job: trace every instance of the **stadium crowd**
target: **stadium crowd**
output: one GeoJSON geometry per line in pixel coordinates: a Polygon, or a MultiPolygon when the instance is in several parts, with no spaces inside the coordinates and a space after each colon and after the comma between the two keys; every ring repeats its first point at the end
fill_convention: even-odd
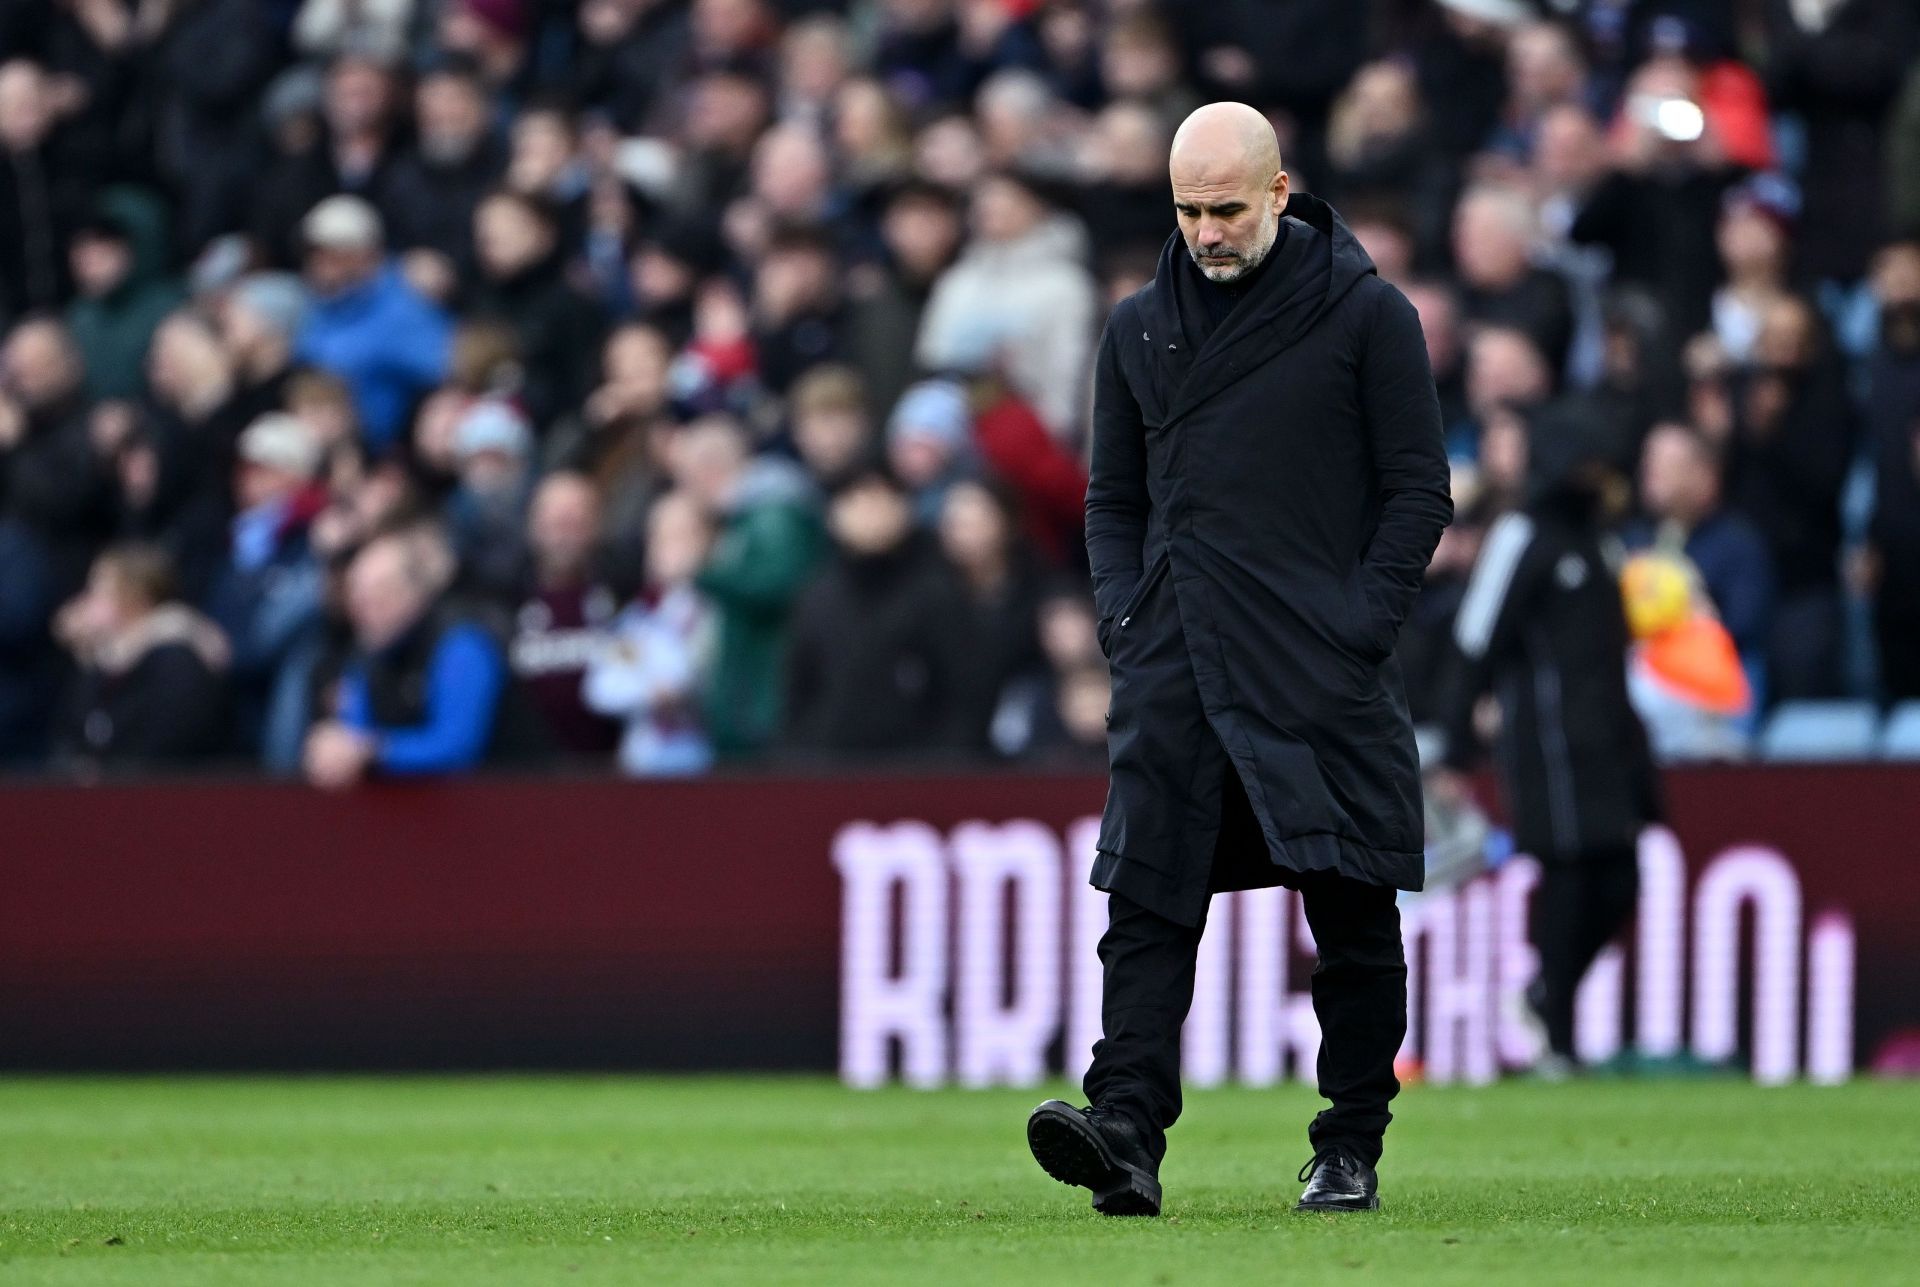
{"type": "Polygon", "coordinates": [[[1296,186],[1328,198],[1420,313],[1442,405],[1458,515],[1400,647],[1415,718],[1426,718],[1482,532],[1526,496],[1531,425],[1580,421],[1610,444],[1623,544],[1657,550],[1682,572],[1671,616],[1715,623],[1705,645],[1671,665],[1664,697],[1724,716],[1712,753],[1738,754],[1755,710],[1788,697],[1920,698],[1920,15],[1908,0],[852,0],[0,0],[0,764],[82,775],[244,761],[327,785],[499,763],[600,763],[660,775],[770,757],[1102,764],[1107,683],[1080,549],[1089,365],[1107,308],[1148,279],[1173,222],[1164,161],[1172,127],[1199,102],[1234,97],[1271,112],[1296,186]],[[1700,678],[1717,638],[1737,652],[1740,684],[1700,678]]]}

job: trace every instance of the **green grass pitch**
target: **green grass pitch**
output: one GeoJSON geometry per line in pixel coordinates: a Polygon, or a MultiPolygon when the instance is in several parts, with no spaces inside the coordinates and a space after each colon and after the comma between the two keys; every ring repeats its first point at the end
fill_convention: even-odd
{"type": "Polygon", "coordinates": [[[1425,1284],[1920,1283],[1920,1084],[1764,1089],[1729,1080],[1412,1089],[1403,1095],[1382,1170],[1384,1210],[1377,1215],[1303,1216],[1290,1211],[1314,1096],[1303,1087],[1192,1093],[1165,1169],[1167,1215],[1158,1221],[1101,1219],[1082,1193],[1048,1181],[1025,1154],[1022,1119],[1039,1092],[849,1092],[821,1079],[613,1078],[0,1080],[0,1284],[101,1284],[831,1284],[1408,1282],[1425,1284]]]}

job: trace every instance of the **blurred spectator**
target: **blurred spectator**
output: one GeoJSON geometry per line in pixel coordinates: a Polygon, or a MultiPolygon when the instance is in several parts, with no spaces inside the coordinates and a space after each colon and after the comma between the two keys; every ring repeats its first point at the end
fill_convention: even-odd
{"type": "Polygon", "coordinates": [[[846,366],[825,363],[812,369],[795,384],[790,397],[792,438],[799,458],[816,484],[827,490],[873,456],[876,447],[865,391],[858,373],[846,366]]]}
{"type": "Polygon", "coordinates": [[[22,323],[9,334],[0,355],[0,517],[11,518],[28,528],[44,547],[57,599],[72,594],[84,579],[95,549],[106,539],[114,520],[109,462],[118,442],[95,442],[90,429],[79,355],[66,329],[56,321],[42,317],[22,323]]]}
{"type": "Polygon", "coordinates": [[[1464,373],[1464,349],[1460,318],[1460,305],[1456,293],[1444,283],[1427,280],[1414,280],[1402,284],[1401,289],[1414,306],[1419,317],[1441,410],[1442,425],[1450,431],[1467,415],[1464,373]]]}
{"type": "Polygon", "coordinates": [[[525,374],[524,405],[537,427],[544,428],[562,410],[580,405],[591,387],[593,356],[601,340],[602,321],[592,302],[567,279],[562,262],[558,223],[553,211],[537,199],[504,188],[488,195],[475,212],[474,227],[481,276],[469,310],[473,317],[500,321],[511,327],[518,342],[518,359],[525,374]]]}
{"type": "Polygon", "coordinates": [[[140,5],[123,40],[152,42],[143,69],[151,101],[155,163],[179,197],[180,213],[176,223],[188,246],[197,248],[216,235],[238,225],[260,183],[257,124],[252,109],[255,97],[273,74],[278,45],[270,11],[254,0],[200,0],[196,3],[140,5]]]}
{"type": "Polygon", "coordinates": [[[928,524],[938,521],[948,488],[977,471],[972,449],[972,414],[966,389],[957,382],[942,379],[923,381],[906,391],[890,417],[887,430],[887,457],[896,479],[908,491],[917,523],[928,524]]]}
{"type": "Polygon", "coordinates": [[[323,597],[323,572],[311,546],[310,527],[326,503],[325,488],[315,480],[323,456],[319,440],[303,422],[286,413],[270,413],[251,423],[239,437],[234,482],[234,515],[226,559],[214,577],[206,608],[231,645],[233,688],[240,747],[252,753],[262,749],[268,705],[293,659],[319,628],[323,597]]]}
{"type": "Polygon", "coordinates": [[[1864,273],[1870,250],[1885,237],[1882,158],[1882,127],[1920,48],[1920,17],[1906,0],[1773,0],[1764,7],[1768,38],[1766,72],[1773,106],[1796,114],[1805,127],[1807,220],[1822,232],[1805,246],[1804,263],[1814,276],[1852,282],[1864,273]]]}
{"type": "Polygon", "coordinates": [[[931,537],[915,528],[912,505],[906,490],[881,467],[868,466],[841,483],[829,505],[829,525],[837,550],[796,601],[787,664],[786,742],[795,749],[844,758],[965,749],[984,720],[974,668],[980,664],[962,611],[957,581],[931,537]]]}
{"type": "Polygon", "coordinates": [[[791,610],[821,553],[822,536],[810,486],[798,468],[776,458],[751,456],[745,427],[725,416],[708,416],[684,428],[674,450],[674,477],[718,527],[714,547],[694,584],[714,605],[717,641],[705,696],[705,721],[717,755],[723,759],[746,759],[768,748],[779,727],[783,702],[781,680],[791,610]]]}
{"type": "Polygon", "coordinates": [[[452,427],[452,448],[457,480],[446,506],[450,535],[462,571],[461,586],[467,592],[499,603],[515,600],[527,575],[526,517],[534,486],[533,435],[523,412],[503,399],[483,397],[460,412],[452,427]]]}
{"type": "Polygon", "coordinates": [[[164,553],[150,547],[118,546],[105,551],[94,564],[83,592],[60,610],[54,630],[78,666],[55,727],[55,754],[70,771],[91,775],[110,769],[175,765],[211,757],[225,749],[226,696],[220,676],[230,660],[227,642],[212,623],[176,598],[170,563],[164,553]]]}
{"type": "Polygon", "coordinates": [[[385,259],[383,226],[375,209],[359,197],[336,195],[315,206],[300,225],[306,250],[305,275],[315,297],[296,348],[298,359],[342,376],[352,389],[359,420],[368,445],[376,452],[386,451],[397,440],[417,398],[443,376],[448,362],[450,333],[446,317],[416,291],[385,259]]]}
{"type": "Polygon", "coordinates": [[[1876,494],[1867,552],[1856,562],[1854,581],[1873,603],[1883,693],[1891,700],[1920,699],[1920,243],[1904,241],[1882,252],[1874,266],[1873,287],[1879,306],[1879,346],[1868,362],[1869,392],[1866,403],[1866,426],[1871,445],[1876,494]]]}
{"type": "Polygon", "coordinates": [[[671,426],[667,406],[673,350],[670,339],[653,326],[629,322],[613,331],[602,350],[602,383],[588,396],[575,440],[560,458],[592,477],[601,495],[604,527],[616,546],[610,552],[616,566],[630,562],[627,543],[642,531],[649,507],[666,484],[668,470],[667,441],[671,426]]]}
{"type": "Polygon", "coordinates": [[[1453,234],[1454,259],[1461,279],[1463,314],[1471,321],[1514,328],[1527,334],[1557,374],[1565,367],[1574,322],[1567,283],[1554,272],[1533,266],[1534,213],[1527,195],[1516,189],[1481,186],[1464,193],[1456,210],[1453,234]]]}
{"type": "Polygon", "coordinates": [[[922,321],[917,354],[922,365],[933,370],[968,371],[999,366],[1057,435],[1073,431],[1086,396],[1096,319],[1096,288],[1084,266],[1087,240],[1076,219],[1052,211],[1032,179],[1004,171],[984,180],[974,193],[972,211],[973,242],[936,285],[922,321]]]}
{"type": "Polygon", "coordinates": [[[1049,588],[1041,598],[1037,617],[1039,641],[1046,668],[1041,674],[1018,682],[1003,695],[993,723],[994,746],[1001,754],[1042,766],[1093,767],[1104,757],[1109,690],[1105,660],[1101,652],[1091,594],[1078,584],[1059,583],[1049,588]],[[1096,691],[1100,698],[1097,710],[1092,708],[1096,691]]]}
{"type": "Polygon", "coordinates": [[[1106,257],[1123,247],[1140,246],[1155,254],[1175,227],[1165,157],[1172,137],[1166,120],[1145,103],[1130,99],[1107,106],[1094,121],[1083,150],[1077,208],[1098,254],[1106,257]]]}
{"type": "Polygon", "coordinates": [[[401,252],[429,252],[440,257],[445,274],[470,273],[473,268],[473,216],[480,201],[505,170],[507,155],[491,127],[486,91],[476,69],[469,64],[448,63],[428,71],[415,90],[416,137],[411,147],[395,162],[385,184],[383,207],[390,212],[389,233],[392,245],[401,252]]]}
{"type": "Polygon", "coordinates": [[[969,641],[960,676],[966,692],[960,702],[968,718],[967,739],[970,746],[982,752],[992,746],[991,723],[1003,696],[1015,681],[1045,670],[1037,633],[1039,590],[1032,568],[1022,554],[1013,496],[988,482],[963,481],[948,492],[938,523],[939,546],[958,574],[958,588],[969,641]]]}
{"type": "Polygon", "coordinates": [[[1641,287],[1660,301],[1671,333],[1689,336],[1709,326],[1708,304],[1717,278],[1714,238],[1722,194],[1736,177],[1719,136],[1709,127],[1700,100],[1699,76],[1688,65],[1670,58],[1652,61],[1635,73],[1611,139],[1613,167],[1592,193],[1569,229],[1573,240],[1603,245],[1613,252],[1615,280],[1641,287]]]}
{"type": "Polygon", "coordinates": [[[1840,694],[1843,617],[1839,580],[1841,533],[1840,496],[1854,448],[1853,407],[1821,319],[1809,301],[1784,294],[1765,309],[1754,347],[1755,364],[1744,380],[1737,400],[1727,468],[1726,501],[1765,536],[1777,584],[1768,655],[1768,700],[1832,697],[1840,694]]]}
{"type": "Polygon", "coordinates": [[[783,395],[806,368],[840,356],[844,316],[832,247],[823,233],[796,227],[777,232],[767,245],[759,263],[754,282],[752,342],[761,381],[770,392],[783,395]]]}
{"type": "Polygon", "coordinates": [[[506,722],[499,719],[509,675],[499,646],[485,630],[441,601],[444,569],[435,566],[441,556],[417,533],[401,532],[375,538],[354,557],[346,575],[346,607],[357,647],[340,683],[337,717],[319,722],[306,736],[304,771],[312,785],[337,791],[374,775],[403,776],[471,771],[500,749],[506,722]]]}
{"type": "Polygon", "coordinates": [[[1382,61],[1363,66],[1333,105],[1327,140],[1328,164],[1324,196],[1351,209],[1384,203],[1404,205],[1413,215],[1414,262],[1431,267],[1446,260],[1447,214],[1453,207],[1458,175],[1446,155],[1434,147],[1425,127],[1425,111],[1414,69],[1399,61],[1382,61]]]}
{"type": "Polygon", "coordinates": [[[961,242],[962,223],[954,195],[929,183],[907,184],[887,202],[879,228],[886,261],[854,280],[846,327],[846,355],[867,379],[873,407],[890,408],[916,376],[915,346],[924,311],[936,281],[953,262],[961,242]]]}
{"type": "Polygon", "coordinates": [[[88,395],[94,398],[128,398],[140,392],[146,348],[162,319],[181,301],[182,291],[165,273],[168,250],[162,211],[151,197],[126,187],[104,192],[93,215],[75,224],[68,249],[76,297],[66,308],[66,320],[84,362],[88,395]]]}
{"type": "Polygon", "coordinates": [[[388,182],[399,153],[399,92],[392,52],[357,44],[346,47],[330,61],[325,74],[320,135],[301,151],[282,157],[254,185],[249,232],[277,266],[299,264],[303,252],[319,244],[312,227],[302,223],[326,198],[349,193],[379,208],[386,203],[388,182]]]}
{"type": "Polygon", "coordinates": [[[1789,288],[1789,250],[1798,209],[1798,195],[1783,178],[1763,174],[1730,189],[1724,200],[1715,238],[1726,280],[1712,298],[1713,332],[1730,360],[1743,364],[1752,362],[1765,311],[1783,298],[1789,288]]]}
{"type": "MultiPolygon", "coordinates": [[[[294,345],[303,328],[308,306],[307,290],[297,276],[283,273],[260,273],[243,277],[226,293],[217,314],[220,336],[233,362],[239,410],[248,421],[273,410],[286,409],[293,368],[294,345]]],[[[320,441],[323,448],[334,446],[340,437],[327,436],[320,441]]]]}
{"type": "Polygon", "coordinates": [[[53,88],[42,66],[19,58],[0,63],[0,200],[0,315],[15,317],[27,311],[54,308],[63,300],[69,283],[65,245],[84,206],[86,180],[69,158],[61,156],[51,142],[57,121],[53,88]]]}
{"type": "Polygon", "coordinates": [[[1469,419],[1448,429],[1448,454],[1457,461],[1477,462],[1481,456],[1483,427],[1501,410],[1524,410],[1545,402],[1553,392],[1553,376],[1543,355],[1527,334],[1511,327],[1486,327],[1476,332],[1468,344],[1464,389],[1469,419]]]}
{"type": "Polygon", "coordinates": [[[1083,552],[1084,502],[1088,479],[1082,459],[1051,435],[1035,410],[1006,380],[991,374],[974,380],[968,392],[973,412],[972,443],[974,452],[992,475],[1009,487],[1018,503],[1022,529],[1035,549],[1054,565],[1079,562],[1083,552]]]}
{"type": "Polygon", "coordinates": [[[1639,486],[1646,519],[1628,530],[1629,547],[1665,549],[1684,555],[1699,571],[1714,607],[1733,639],[1750,674],[1763,671],[1772,621],[1775,581],[1764,538],[1745,519],[1723,507],[1723,454],[1695,429],[1680,423],[1656,426],[1645,442],[1639,486]]]}
{"type": "Polygon", "coordinates": [[[617,745],[620,726],[596,714],[582,698],[582,681],[593,661],[604,654],[613,637],[617,601],[612,590],[600,580],[596,561],[599,545],[599,500],[592,481],[581,474],[560,472],[547,475],[534,494],[526,522],[532,576],[516,609],[509,664],[544,722],[555,749],[572,756],[603,756],[617,745]]]}
{"type": "Polygon", "coordinates": [[[625,721],[618,759],[624,772],[637,776],[685,775],[706,770],[714,757],[700,719],[700,688],[712,642],[713,615],[693,582],[708,557],[713,533],[709,515],[687,494],[671,491],[655,502],[648,517],[646,584],[640,596],[614,619],[609,637],[589,662],[582,691],[585,704],[600,715],[625,721]]]}

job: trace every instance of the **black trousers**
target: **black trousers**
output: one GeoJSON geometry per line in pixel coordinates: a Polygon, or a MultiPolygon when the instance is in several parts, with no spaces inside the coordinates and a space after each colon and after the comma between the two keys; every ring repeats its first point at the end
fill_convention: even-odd
{"type": "MultiPolygon", "coordinates": [[[[1315,1152],[1338,1144],[1371,1165],[1377,1161],[1391,1115],[1388,1105],[1399,1089],[1392,1065],[1406,1032],[1406,966],[1394,890],[1328,873],[1307,873],[1289,878],[1300,892],[1320,957],[1311,979],[1312,1000],[1322,1033],[1317,1070],[1320,1093],[1332,1103],[1313,1120],[1308,1135],[1315,1152]]],[[[1164,1132],[1181,1114],[1180,1035],[1193,995],[1196,960],[1202,928],[1179,925],[1116,893],[1111,897],[1109,926],[1098,946],[1104,969],[1103,1035],[1083,1084],[1090,1102],[1125,1112],[1141,1126],[1156,1159],[1165,1154],[1164,1132]]]]}
{"type": "Polygon", "coordinates": [[[1632,918],[1638,895],[1637,855],[1631,845],[1574,855],[1543,857],[1541,878],[1536,890],[1531,936],[1541,962],[1537,1000],[1552,1052],[1571,1059],[1574,1052],[1574,1004],[1577,987],[1596,957],[1632,918]]]}

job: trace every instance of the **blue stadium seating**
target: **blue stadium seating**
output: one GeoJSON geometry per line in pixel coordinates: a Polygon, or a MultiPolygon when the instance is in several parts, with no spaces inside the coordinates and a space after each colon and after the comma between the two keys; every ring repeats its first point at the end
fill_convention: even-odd
{"type": "Polygon", "coordinates": [[[1768,719],[1759,741],[1760,758],[1771,761],[1835,761],[1873,758],[1876,754],[1879,717],[1874,704],[1864,701],[1789,701],[1781,704],[1768,719]]]}
{"type": "Polygon", "coordinates": [[[1890,714],[1880,736],[1879,753],[1884,758],[1900,760],[1920,760],[1920,700],[1911,700],[1896,706],[1890,714]]]}

